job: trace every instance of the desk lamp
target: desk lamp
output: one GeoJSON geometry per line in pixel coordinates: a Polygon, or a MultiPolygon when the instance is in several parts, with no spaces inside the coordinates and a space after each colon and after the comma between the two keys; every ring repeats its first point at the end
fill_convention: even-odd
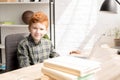
{"type": "Polygon", "coordinates": [[[120,0],[105,0],[102,5],[100,9],[100,11],[109,11],[115,13],[117,12],[117,4],[116,4],[117,2],[120,6],[120,0]]]}

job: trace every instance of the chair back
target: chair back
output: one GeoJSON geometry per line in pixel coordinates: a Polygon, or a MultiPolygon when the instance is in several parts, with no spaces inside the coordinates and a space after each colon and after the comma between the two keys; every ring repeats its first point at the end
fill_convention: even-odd
{"type": "Polygon", "coordinates": [[[5,69],[6,72],[14,70],[19,68],[18,64],[17,55],[17,47],[18,43],[28,35],[28,33],[18,33],[16,34],[11,34],[6,36],[5,39],[5,53],[6,67],[6,71],[5,69]]]}

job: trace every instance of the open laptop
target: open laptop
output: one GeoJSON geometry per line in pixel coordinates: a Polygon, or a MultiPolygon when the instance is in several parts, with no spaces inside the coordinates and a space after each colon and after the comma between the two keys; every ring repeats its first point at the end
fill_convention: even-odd
{"type": "Polygon", "coordinates": [[[92,47],[91,47],[88,49],[83,50],[81,51],[80,49],[81,53],[79,54],[71,54],[71,56],[75,56],[76,57],[89,59],[90,58],[93,56],[95,48],[96,48],[96,45],[102,37],[103,36],[105,35],[103,34],[95,37],[95,41],[92,43],[92,47]]]}

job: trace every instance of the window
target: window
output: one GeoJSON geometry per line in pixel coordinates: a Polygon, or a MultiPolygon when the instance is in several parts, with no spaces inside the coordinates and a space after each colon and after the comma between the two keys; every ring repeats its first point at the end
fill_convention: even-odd
{"type": "Polygon", "coordinates": [[[82,49],[86,47],[86,44],[89,48],[91,46],[91,42],[89,46],[88,43],[92,41],[89,40],[91,40],[95,41],[94,40],[91,36],[92,32],[93,33],[92,31],[95,27],[97,19],[97,14],[99,10],[98,9],[97,0],[71,0],[71,2],[69,2],[69,3],[63,11],[62,15],[61,16],[57,22],[56,25],[57,23],[56,30],[57,50],[61,52],[59,53],[67,53],[67,55],[69,51],[73,49],[81,48],[82,49]]]}

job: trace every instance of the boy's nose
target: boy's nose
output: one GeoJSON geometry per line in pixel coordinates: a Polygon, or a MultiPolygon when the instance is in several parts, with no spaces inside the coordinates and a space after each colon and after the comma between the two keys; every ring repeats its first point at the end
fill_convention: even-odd
{"type": "Polygon", "coordinates": [[[41,32],[38,28],[36,32],[38,33],[42,33],[41,32]]]}

